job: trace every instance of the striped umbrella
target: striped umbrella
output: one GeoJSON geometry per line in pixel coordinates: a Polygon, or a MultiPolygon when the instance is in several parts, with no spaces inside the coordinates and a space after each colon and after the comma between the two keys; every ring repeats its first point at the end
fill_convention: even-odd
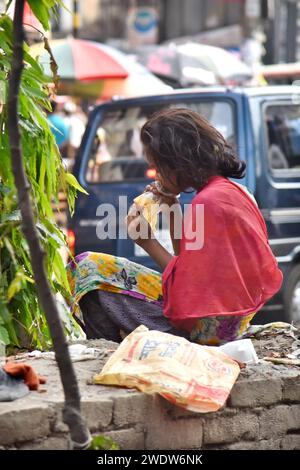
{"type": "MultiPolygon", "coordinates": [[[[59,88],[60,93],[76,94],[83,96],[99,96],[105,80],[110,79],[124,79],[128,76],[128,72],[125,67],[115,55],[114,48],[95,42],[78,39],[70,38],[49,41],[52,52],[58,67],[58,74],[61,80],[59,88]]],[[[50,55],[44,48],[44,43],[39,43],[31,46],[31,51],[32,55],[40,57],[40,61],[46,74],[52,75],[50,64],[50,55]]]]}
{"type": "Polygon", "coordinates": [[[110,48],[111,52],[116,59],[126,68],[128,75],[125,79],[111,78],[104,81],[101,91],[97,96],[103,100],[107,100],[117,96],[129,98],[130,97],[158,94],[161,93],[167,93],[171,88],[153,74],[144,66],[137,62],[136,57],[123,53],[116,49],[110,48]]]}
{"type": "MultiPolygon", "coordinates": [[[[50,41],[51,50],[58,65],[58,73],[61,79],[58,92],[62,94],[94,98],[109,99],[116,95],[127,97],[164,92],[170,89],[165,84],[132,58],[112,47],[100,43],[71,38],[64,40],[56,40],[50,41]]],[[[44,69],[48,75],[52,75],[50,67],[50,57],[42,42],[31,47],[31,53],[35,56],[39,55],[44,69]]]]}

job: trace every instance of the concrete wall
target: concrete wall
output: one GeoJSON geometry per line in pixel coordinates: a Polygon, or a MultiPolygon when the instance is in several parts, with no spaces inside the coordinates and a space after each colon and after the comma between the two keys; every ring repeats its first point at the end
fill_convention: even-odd
{"type": "MultiPolygon", "coordinates": [[[[93,434],[104,434],[116,440],[122,449],[257,449],[300,449],[300,369],[264,364],[249,367],[242,372],[232,391],[225,408],[214,413],[200,414],[185,411],[172,405],[158,396],[150,396],[131,390],[91,385],[86,385],[87,367],[82,364],[75,367],[81,378],[82,408],[89,427],[93,434]]],[[[48,393],[31,392],[30,395],[14,402],[0,404],[0,445],[2,449],[66,449],[68,445],[67,430],[61,419],[62,395],[59,390],[54,391],[53,373],[48,382],[48,393]]],[[[95,372],[98,367],[93,366],[95,372]]]]}

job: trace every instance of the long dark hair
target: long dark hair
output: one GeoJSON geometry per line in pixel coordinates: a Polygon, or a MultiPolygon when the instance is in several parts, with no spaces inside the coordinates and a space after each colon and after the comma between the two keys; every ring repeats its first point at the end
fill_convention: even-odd
{"type": "Polygon", "coordinates": [[[231,146],[226,142],[224,138],[215,128],[196,112],[186,108],[172,108],[158,111],[151,116],[141,129],[141,139],[146,155],[162,175],[167,178],[171,171],[176,174],[178,186],[184,186],[188,181],[190,186],[200,190],[209,178],[214,175],[220,175],[240,179],[245,175],[246,163],[239,160],[231,146]]]}

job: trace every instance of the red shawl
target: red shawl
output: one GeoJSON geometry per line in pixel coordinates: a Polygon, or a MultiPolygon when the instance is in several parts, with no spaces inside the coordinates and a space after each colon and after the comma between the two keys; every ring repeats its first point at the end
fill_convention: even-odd
{"type": "Polygon", "coordinates": [[[175,256],[167,266],[163,274],[164,315],[176,326],[190,330],[198,318],[216,315],[247,315],[258,311],[280,288],[282,281],[282,274],[278,267],[277,262],[269,246],[265,222],[258,208],[249,195],[240,187],[226,178],[217,176],[212,178],[194,198],[185,218],[184,227],[191,223],[195,226],[197,205],[204,204],[204,246],[194,250],[188,249],[190,235],[183,234],[179,256],[175,256]]]}

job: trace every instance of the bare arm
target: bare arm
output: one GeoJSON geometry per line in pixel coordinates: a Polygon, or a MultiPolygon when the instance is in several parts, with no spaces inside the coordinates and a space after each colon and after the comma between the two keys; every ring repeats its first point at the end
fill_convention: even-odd
{"type": "Polygon", "coordinates": [[[168,263],[173,257],[157,240],[154,236],[151,230],[150,226],[144,217],[138,211],[135,215],[132,211],[131,214],[127,216],[126,220],[128,233],[130,237],[135,243],[146,251],[149,255],[158,265],[163,271],[168,263]]]}
{"type": "Polygon", "coordinates": [[[171,240],[172,242],[174,253],[176,256],[179,255],[180,251],[180,244],[181,238],[178,237],[181,236],[182,222],[182,212],[181,207],[179,202],[172,204],[172,206],[173,210],[171,210],[170,215],[170,225],[169,227],[171,240]]]}
{"type": "MultiPolygon", "coordinates": [[[[134,204],[130,210],[127,217],[128,234],[136,244],[143,248],[162,270],[164,270],[169,262],[173,257],[158,241],[153,235],[149,224],[141,214],[142,211],[136,206],[134,204]],[[144,236],[140,236],[143,231],[144,236]]],[[[158,192],[155,185],[148,185],[145,190],[151,190],[154,194],[158,194],[161,204],[167,206],[165,209],[169,211],[169,225],[170,235],[175,255],[179,255],[182,224],[182,213],[180,204],[176,196],[165,196],[158,192]]]]}
{"type": "Polygon", "coordinates": [[[179,255],[180,249],[180,243],[182,235],[182,212],[180,203],[176,195],[168,194],[160,192],[155,183],[148,185],[145,189],[146,191],[150,191],[157,195],[159,201],[163,208],[163,212],[168,210],[170,215],[168,219],[170,235],[174,252],[175,255],[179,255]]]}
{"type": "Polygon", "coordinates": [[[153,239],[143,240],[143,243],[138,243],[149,255],[157,264],[162,270],[164,270],[169,262],[173,257],[155,238],[153,239]]]}

